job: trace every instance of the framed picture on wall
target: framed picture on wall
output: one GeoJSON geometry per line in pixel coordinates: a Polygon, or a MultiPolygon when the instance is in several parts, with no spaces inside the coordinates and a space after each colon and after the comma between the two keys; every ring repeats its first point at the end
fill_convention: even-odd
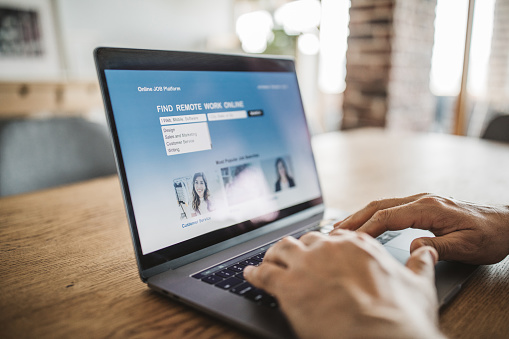
{"type": "Polygon", "coordinates": [[[0,0],[0,80],[6,81],[29,80],[54,80],[60,78],[62,73],[53,14],[51,0],[0,0]]]}

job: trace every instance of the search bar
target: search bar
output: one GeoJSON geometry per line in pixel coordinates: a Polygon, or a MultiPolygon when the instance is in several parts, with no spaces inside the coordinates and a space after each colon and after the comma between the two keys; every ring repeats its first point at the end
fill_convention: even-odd
{"type": "Polygon", "coordinates": [[[208,113],[207,116],[208,120],[211,121],[229,120],[238,119],[243,119],[248,117],[247,112],[246,110],[241,110],[239,111],[232,111],[224,112],[208,113]]]}

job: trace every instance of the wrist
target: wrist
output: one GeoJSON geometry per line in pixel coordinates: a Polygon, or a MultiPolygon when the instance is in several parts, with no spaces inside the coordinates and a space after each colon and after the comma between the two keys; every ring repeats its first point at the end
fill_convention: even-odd
{"type": "Polygon", "coordinates": [[[429,314],[420,312],[417,308],[407,309],[390,308],[382,307],[377,309],[372,308],[363,312],[363,316],[345,317],[342,319],[352,325],[348,325],[348,331],[344,332],[346,338],[354,337],[371,338],[412,338],[421,339],[434,338],[443,339],[447,337],[440,331],[438,324],[438,313],[429,314]]]}

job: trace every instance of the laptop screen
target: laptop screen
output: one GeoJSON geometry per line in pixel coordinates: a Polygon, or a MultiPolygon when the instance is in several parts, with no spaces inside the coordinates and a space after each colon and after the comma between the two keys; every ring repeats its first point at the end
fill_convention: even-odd
{"type": "Polygon", "coordinates": [[[310,138],[302,105],[295,72],[173,70],[105,69],[104,73],[111,105],[110,124],[114,123],[121,165],[125,171],[124,188],[128,193],[135,223],[135,233],[141,254],[148,266],[178,257],[261,227],[320,203],[321,193],[311,148],[310,138]]]}

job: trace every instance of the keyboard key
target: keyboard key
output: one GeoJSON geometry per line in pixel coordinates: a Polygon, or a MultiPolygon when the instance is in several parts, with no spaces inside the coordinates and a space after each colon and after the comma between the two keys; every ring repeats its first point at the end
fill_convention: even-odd
{"type": "Polygon", "coordinates": [[[245,266],[237,264],[231,266],[229,266],[228,269],[234,272],[242,272],[244,270],[245,266]]]}
{"type": "Polygon", "coordinates": [[[249,259],[243,261],[241,261],[240,264],[247,265],[249,265],[258,266],[260,262],[258,261],[253,260],[249,259]]]}
{"type": "Polygon", "coordinates": [[[273,298],[264,291],[260,289],[256,289],[256,288],[248,292],[244,295],[246,298],[256,302],[263,303],[261,302],[270,299],[268,298],[273,298]]]}
{"type": "Polygon", "coordinates": [[[276,308],[278,305],[277,300],[273,297],[264,291],[256,288],[244,294],[245,298],[246,298],[259,304],[272,308],[276,308]]]}
{"type": "Polygon", "coordinates": [[[219,287],[223,289],[229,289],[242,283],[244,282],[242,280],[235,277],[231,277],[218,283],[215,286],[219,287]]]}
{"type": "Polygon", "coordinates": [[[231,277],[235,275],[235,273],[230,270],[226,269],[225,269],[221,271],[216,273],[216,275],[221,276],[219,277],[227,278],[231,277]]]}
{"type": "Polygon", "coordinates": [[[245,282],[231,289],[230,288],[230,292],[240,295],[244,295],[250,291],[251,291],[256,288],[250,284],[251,283],[245,282]]]}
{"type": "Polygon", "coordinates": [[[376,238],[382,245],[388,242],[396,237],[400,235],[401,232],[392,232],[388,231],[390,232],[386,232],[376,238]]]}
{"type": "Polygon", "coordinates": [[[207,283],[211,284],[215,284],[223,280],[223,278],[219,276],[214,275],[210,275],[202,279],[201,280],[207,283]]]}
{"type": "Polygon", "coordinates": [[[278,307],[278,303],[276,299],[273,297],[269,295],[264,295],[266,296],[263,296],[260,302],[263,306],[266,306],[270,308],[276,308],[278,307]]]}
{"type": "Polygon", "coordinates": [[[213,273],[226,268],[227,266],[228,265],[221,264],[200,272],[196,274],[192,275],[192,277],[197,279],[201,279],[213,273]]]}
{"type": "Polygon", "coordinates": [[[261,301],[261,300],[266,293],[259,289],[255,289],[257,288],[254,289],[244,294],[244,296],[248,299],[256,302],[261,301]]]}
{"type": "Polygon", "coordinates": [[[243,271],[239,273],[234,276],[237,277],[239,279],[245,280],[244,276],[243,272],[244,273],[243,271]]]}
{"type": "Polygon", "coordinates": [[[249,260],[255,261],[259,263],[261,263],[263,260],[263,258],[260,258],[259,255],[255,255],[257,256],[254,256],[248,259],[251,259],[249,260]]]}

